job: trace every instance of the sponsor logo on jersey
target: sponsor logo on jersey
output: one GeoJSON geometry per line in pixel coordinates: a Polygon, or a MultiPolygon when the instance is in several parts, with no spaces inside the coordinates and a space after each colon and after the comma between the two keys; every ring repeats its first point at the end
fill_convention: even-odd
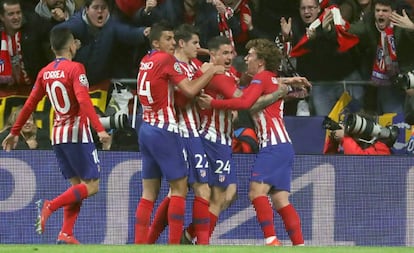
{"type": "Polygon", "coordinates": [[[80,84],[83,86],[88,87],[89,87],[89,83],[87,78],[85,74],[81,74],[79,77],[80,84]]]}
{"type": "Polygon", "coordinates": [[[178,73],[182,74],[183,72],[181,68],[179,63],[177,62],[175,63],[174,64],[174,70],[178,73]]]}

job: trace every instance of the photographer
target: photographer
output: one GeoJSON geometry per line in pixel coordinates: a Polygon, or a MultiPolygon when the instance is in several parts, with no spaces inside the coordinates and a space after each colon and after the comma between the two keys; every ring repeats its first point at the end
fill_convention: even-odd
{"type": "Polygon", "coordinates": [[[356,114],[350,114],[345,121],[345,123],[337,123],[327,118],[324,122],[324,128],[331,130],[327,147],[324,151],[325,154],[337,154],[342,153],[348,155],[389,155],[392,153],[391,148],[395,142],[398,136],[398,127],[394,126],[383,127],[378,125],[373,119],[356,114]]]}

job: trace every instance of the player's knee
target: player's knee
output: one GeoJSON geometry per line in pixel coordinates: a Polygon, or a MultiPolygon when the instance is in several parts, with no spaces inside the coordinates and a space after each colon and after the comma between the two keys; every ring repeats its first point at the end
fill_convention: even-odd
{"type": "Polygon", "coordinates": [[[99,191],[99,180],[93,180],[95,181],[91,181],[86,183],[88,191],[88,196],[91,196],[95,194],[99,191]]]}
{"type": "Polygon", "coordinates": [[[206,200],[210,200],[211,194],[211,190],[208,184],[196,184],[198,185],[193,185],[193,189],[196,196],[199,197],[200,197],[206,200]]]}

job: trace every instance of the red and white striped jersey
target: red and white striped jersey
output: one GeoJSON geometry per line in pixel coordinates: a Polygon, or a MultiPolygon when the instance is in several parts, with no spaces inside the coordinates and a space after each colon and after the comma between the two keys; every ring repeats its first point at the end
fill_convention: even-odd
{"type": "Polygon", "coordinates": [[[52,145],[64,143],[84,143],[93,142],[90,126],[90,121],[98,133],[105,130],[100,121],[94,109],[88,93],[89,85],[85,72],[85,68],[81,63],[75,62],[59,57],[42,69],[39,73],[32,91],[11,131],[12,135],[18,135],[22,126],[35,108],[38,103],[46,93],[55,111],[53,128],[52,133],[52,145]]]}
{"type": "MultiPolygon", "coordinates": [[[[283,118],[283,109],[284,103],[283,99],[279,99],[279,100],[260,111],[252,115],[255,122],[257,133],[261,147],[265,147],[269,145],[276,145],[280,143],[286,143],[291,141],[285,126],[283,118]]],[[[249,86],[243,90],[243,97],[220,101],[212,101],[212,107],[217,108],[236,109],[246,109],[253,105],[256,100],[262,95],[269,94],[275,92],[278,88],[277,78],[275,73],[268,71],[263,71],[256,74],[252,79],[249,86]]]]}
{"type": "Polygon", "coordinates": [[[183,72],[179,64],[173,56],[165,52],[152,50],[141,60],[137,81],[137,88],[139,99],[143,109],[143,120],[153,126],[164,129],[168,131],[178,133],[178,127],[174,105],[174,90],[177,84],[187,77],[183,72]]]}
{"type": "MultiPolygon", "coordinates": [[[[205,109],[200,111],[201,123],[200,135],[208,140],[212,142],[231,146],[233,130],[232,125],[232,110],[226,110],[216,109],[210,108],[212,109],[205,109]]],[[[211,96],[215,99],[219,99],[220,100],[232,98],[237,88],[237,84],[234,76],[230,73],[226,73],[224,74],[219,74],[214,76],[206,87],[205,89],[205,93],[211,96]]]]}
{"type": "MultiPolygon", "coordinates": [[[[192,136],[197,137],[199,136],[198,130],[200,126],[200,119],[198,111],[199,110],[197,105],[194,101],[189,99],[178,90],[176,90],[175,95],[175,103],[177,112],[178,120],[180,135],[185,138],[192,136]]],[[[182,69],[187,76],[190,81],[197,77],[197,71],[199,70],[202,63],[198,59],[192,59],[189,63],[178,61],[182,69]]]]}

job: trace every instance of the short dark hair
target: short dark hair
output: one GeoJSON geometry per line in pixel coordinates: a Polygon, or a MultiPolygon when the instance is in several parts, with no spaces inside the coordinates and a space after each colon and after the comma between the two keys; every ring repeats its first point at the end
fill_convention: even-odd
{"type": "Polygon", "coordinates": [[[174,37],[177,42],[181,39],[186,42],[187,42],[192,39],[192,36],[195,35],[200,35],[199,31],[195,26],[188,24],[181,24],[181,25],[177,27],[174,31],[174,37]]]}
{"type": "MultiPolygon", "coordinates": [[[[84,6],[87,7],[89,7],[92,3],[94,0],[85,0],[84,2],[84,6]]],[[[109,6],[107,7],[111,7],[111,1],[107,0],[102,0],[109,6]]]]}
{"type": "Polygon", "coordinates": [[[166,31],[174,31],[174,29],[170,24],[163,20],[152,25],[151,28],[150,32],[148,36],[149,41],[152,46],[152,41],[156,41],[160,40],[161,37],[163,32],[166,31]]]}
{"type": "Polygon", "coordinates": [[[52,49],[56,51],[60,51],[64,49],[68,46],[67,45],[70,39],[73,38],[73,35],[70,29],[66,28],[57,27],[57,28],[52,29],[50,33],[50,42],[52,49]]]}
{"type": "Polygon", "coordinates": [[[222,36],[217,36],[210,39],[207,44],[209,50],[217,50],[223,45],[232,45],[231,41],[228,37],[222,36]]]}
{"type": "Polygon", "coordinates": [[[20,6],[20,1],[18,0],[1,0],[0,3],[0,14],[3,15],[4,15],[5,11],[4,6],[5,4],[10,5],[14,5],[19,4],[20,6]]]}
{"type": "Polygon", "coordinates": [[[386,6],[390,6],[394,11],[396,8],[395,0],[374,0],[373,2],[373,6],[377,5],[375,4],[380,4],[386,6]]]}

